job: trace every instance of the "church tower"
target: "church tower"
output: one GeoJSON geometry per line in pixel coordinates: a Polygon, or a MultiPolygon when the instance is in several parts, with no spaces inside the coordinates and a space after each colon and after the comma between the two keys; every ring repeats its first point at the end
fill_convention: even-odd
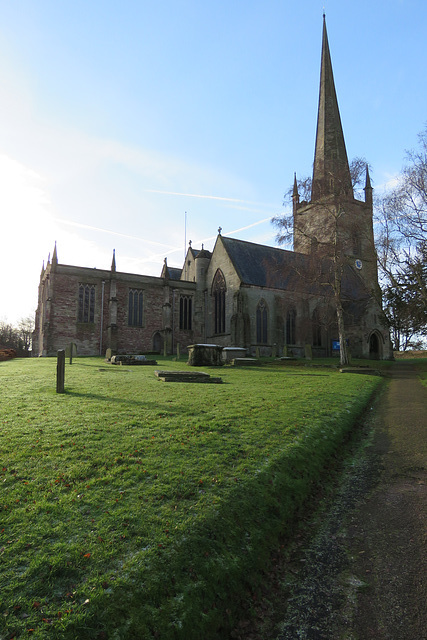
{"type": "Polygon", "coordinates": [[[368,169],[366,170],[365,201],[355,199],[336,92],[329,47],[325,16],[323,16],[323,29],[319,97],[311,198],[311,202],[300,201],[296,181],[294,181],[293,204],[294,251],[307,254],[313,253],[346,260],[362,277],[371,293],[378,290],[378,280],[376,254],[374,245],[372,191],[368,169]]]}

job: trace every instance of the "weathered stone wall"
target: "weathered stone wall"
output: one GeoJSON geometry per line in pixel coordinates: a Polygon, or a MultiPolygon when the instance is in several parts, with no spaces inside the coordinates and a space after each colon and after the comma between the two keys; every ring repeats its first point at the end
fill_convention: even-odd
{"type": "Polygon", "coordinates": [[[179,326],[179,304],[180,294],[195,296],[196,287],[194,283],[177,282],[171,283],[162,278],[121,273],[62,265],[57,265],[52,270],[49,264],[40,284],[39,304],[36,315],[35,344],[35,355],[56,355],[57,349],[65,349],[70,342],[76,343],[78,355],[97,355],[105,352],[107,348],[112,348],[114,352],[140,352],[153,350],[153,336],[158,331],[167,342],[168,351],[175,351],[178,341],[184,351],[187,345],[201,339],[200,332],[192,330],[181,330],[179,326]],[[78,296],[80,283],[95,285],[95,308],[94,321],[90,323],[78,322],[78,296]],[[128,313],[128,297],[130,288],[143,290],[143,327],[129,326],[128,313]],[[101,314],[102,297],[103,309],[101,314]]]}
{"type": "MultiPolygon", "coordinates": [[[[211,260],[206,262],[206,271],[199,270],[191,263],[188,271],[201,279],[194,281],[176,280],[56,264],[47,266],[41,277],[33,351],[34,355],[55,355],[59,349],[64,349],[72,342],[76,344],[78,355],[104,355],[108,347],[115,353],[154,351],[154,335],[160,336],[157,349],[166,343],[167,353],[175,353],[179,342],[181,353],[185,353],[188,345],[207,342],[225,346],[245,347],[251,355],[282,355],[284,346],[288,347],[290,355],[303,356],[305,344],[313,344],[313,313],[317,309],[321,318],[321,345],[313,346],[313,356],[331,355],[332,340],[337,340],[336,319],[331,303],[325,296],[242,284],[219,236],[211,260]],[[226,330],[220,335],[214,333],[214,301],[212,295],[212,283],[218,268],[222,271],[226,284],[226,330]],[[95,284],[95,314],[93,323],[78,322],[78,289],[80,284],[95,284]],[[128,314],[129,288],[142,289],[144,298],[143,327],[129,327],[128,314]],[[191,330],[180,330],[180,294],[192,297],[193,321],[191,330]],[[262,299],[265,303],[268,321],[266,342],[257,343],[256,320],[257,306],[262,299]],[[295,309],[295,343],[290,345],[285,334],[287,312],[295,309]],[[104,291],[102,314],[101,305],[103,285],[104,291]]],[[[372,332],[378,337],[381,357],[390,358],[392,354],[388,332],[379,303],[373,296],[362,311],[359,303],[358,316],[346,318],[346,328],[352,356],[369,357],[372,332]]]]}
{"type": "Polygon", "coordinates": [[[231,319],[233,306],[234,296],[240,289],[240,280],[230,259],[221,241],[221,237],[219,236],[216,243],[212,257],[207,272],[207,306],[207,311],[205,319],[206,327],[206,334],[208,342],[214,342],[219,345],[224,346],[230,346],[232,341],[231,338],[231,319]],[[215,334],[214,329],[214,301],[212,295],[212,283],[218,268],[221,269],[225,279],[226,285],[225,306],[226,304],[226,321],[225,332],[221,334],[215,334]]]}

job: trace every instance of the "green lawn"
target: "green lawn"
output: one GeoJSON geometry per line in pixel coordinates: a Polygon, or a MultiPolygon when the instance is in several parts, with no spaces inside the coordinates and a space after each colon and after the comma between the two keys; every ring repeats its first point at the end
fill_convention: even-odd
{"type": "MultiPolygon", "coordinates": [[[[262,367],[202,369],[223,379],[224,385],[161,383],[154,375],[154,367],[110,366],[99,358],[80,358],[66,365],[66,394],[55,394],[56,359],[14,360],[0,364],[0,559],[0,638],[37,638],[204,639],[224,637],[248,589],[255,588],[257,578],[280,534],[290,528],[297,512],[381,381],[378,376],[344,375],[333,369],[266,365],[262,367]]],[[[161,358],[158,368],[189,369],[184,363],[161,358]]]]}

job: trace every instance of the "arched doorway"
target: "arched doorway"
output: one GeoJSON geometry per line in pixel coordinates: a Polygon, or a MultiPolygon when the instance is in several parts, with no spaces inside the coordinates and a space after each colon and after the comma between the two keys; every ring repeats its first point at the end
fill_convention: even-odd
{"type": "Polygon", "coordinates": [[[376,332],[372,333],[369,339],[369,358],[372,359],[380,359],[381,353],[381,345],[380,340],[378,335],[376,332]]]}
{"type": "Polygon", "coordinates": [[[156,332],[153,336],[153,351],[161,354],[163,349],[163,339],[160,333],[161,332],[156,332]]]}

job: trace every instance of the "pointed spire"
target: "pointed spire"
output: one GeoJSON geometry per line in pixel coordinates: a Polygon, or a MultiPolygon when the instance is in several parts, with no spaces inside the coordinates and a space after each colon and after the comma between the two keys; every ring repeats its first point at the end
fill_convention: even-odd
{"type": "Polygon", "coordinates": [[[299,197],[298,186],[297,182],[296,173],[294,173],[294,180],[292,198],[293,210],[294,216],[298,208],[299,202],[299,197]]]}
{"type": "Polygon", "coordinates": [[[58,264],[57,251],[57,247],[56,242],[55,240],[54,253],[53,251],[52,262],[52,266],[56,265],[58,264]]]}
{"type": "Polygon", "coordinates": [[[365,203],[372,207],[373,203],[373,189],[371,185],[371,183],[368,164],[366,164],[366,175],[364,191],[365,191],[365,203]]]}
{"type": "Polygon", "coordinates": [[[293,195],[293,198],[297,198],[299,199],[298,187],[296,175],[296,171],[294,174],[293,195]]]}
{"type": "Polygon", "coordinates": [[[370,177],[368,164],[366,164],[366,176],[365,185],[365,189],[372,189],[370,177]]]}
{"type": "Polygon", "coordinates": [[[113,249],[113,254],[111,266],[111,270],[112,272],[116,272],[116,266],[115,253],[115,249],[113,249]]]}
{"type": "Polygon", "coordinates": [[[332,194],[346,194],[352,197],[353,193],[350,172],[341,121],[335,87],[327,34],[325,15],[323,15],[323,29],[320,84],[317,127],[312,187],[312,202],[332,194]]]}

